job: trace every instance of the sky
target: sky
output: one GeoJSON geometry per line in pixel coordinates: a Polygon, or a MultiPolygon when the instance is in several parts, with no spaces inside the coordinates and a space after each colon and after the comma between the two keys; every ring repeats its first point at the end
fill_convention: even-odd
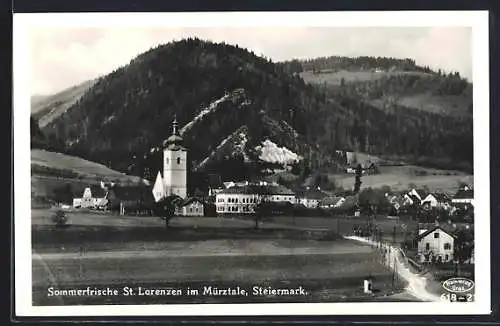
{"type": "Polygon", "coordinates": [[[436,70],[455,71],[472,81],[472,29],[468,27],[313,27],[281,27],[271,28],[247,27],[157,28],[124,28],[98,27],[76,28],[46,27],[31,30],[29,41],[32,78],[31,93],[38,95],[49,95],[80,83],[106,74],[121,66],[128,64],[131,59],[157,45],[188,37],[197,37],[201,39],[239,45],[275,61],[336,55],[341,56],[384,56],[400,58],[412,58],[420,65],[427,65],[436,70]]]}

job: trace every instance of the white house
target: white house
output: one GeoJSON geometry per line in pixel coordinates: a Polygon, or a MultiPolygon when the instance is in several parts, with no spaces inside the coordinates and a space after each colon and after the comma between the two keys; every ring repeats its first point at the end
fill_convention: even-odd
{"type": "Polygon", "coordinates": [[[435,261],[448,262],[453,260],[454,250],[454,236],[438,226],[436,226],[428,230],[424,229],[419,230],[419,235],[415,239],[418,244],[418,253],[422,262],[427,261],[427,256],[429,260],[434,256],[435,261]]]}
{"type": "Polygon", "coordinates": [[[423,199],[422,200],[422,205],[427,205],[432,208],[436,208],[441,207],[439,208],[444,208],[449,206],[450,200],[446,194],[440,193],[430,193],[423,199]]]}
{"type": "Polygon", "coordinates": [[[249,184],[242,186],[233,186],[227,189],[222,190],[216,194],[216,212],[219,214],[250,214],[255,212],[254,208],[263,200],[276,203],[289,202],[293,205],[296,201],[294,192],[285,187],[278,185],[271,185],[249,184]]]}
{"type": "Polygon", "coordinates": [[[107,192],[101,187],[92,185],[86,188],[85,189],[81,197],[73,199],[73,208],[96,208],[100,206],[105,204],[107,200],[107,192]]]}
{"type": "Polygon", "coordinates": [[[474,191],[468,187],[464,187],[458,190],[458,191],[452,199],[452,203],[468,203],[473,205],[474,203],[474,191]]]}
{"type": "Polygon", "coordinates": [[[182,216],[204,216],[204,202],[196,197],[192,197],[187,199],[183,202],[181,204],[176,210],[176,214],[182,216]]]}
{"type": "Polygon", "coordinates": [[[426,197],[427,197],[428,193],[425,191],[420,189],[418,190],[413,188],[408,192],[408,196],[411,197],[413,196],[417,198],[421,202],[415,203],[412,204],[421,204],[423,199],[426,197]]]}
{"type": "Polygon", "coordinates": [[[323,192],[319,189],[307,189],[306,191],[302,192],[296,196],[297,198],[297,203],[303,205],[308,208],[316,208],[318,207],[320,202],[323,198],[327,197],[327,194],[323,192]]]}
{"type": "Polygon", "coordinates": [[[152,191],[156,201],[158,201],[162,198],[174,195],[178,196],[184,199],[187,197],[187,150],[183,145],[183,140],[177,130],[177,121],[174,117],[172,134],[163,144],[163,177],[160,171],[159,171],[152,191]]]}

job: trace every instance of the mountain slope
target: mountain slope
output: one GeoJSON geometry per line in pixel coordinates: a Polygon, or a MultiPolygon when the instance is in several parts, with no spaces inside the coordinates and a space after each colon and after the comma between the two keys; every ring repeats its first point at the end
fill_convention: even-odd
{"type": "Polygon", "coordinates": [[[96,80],[90,80],[69,88],[50,96],[33,96],[31,100],[31,113],[34,118],[38,120],[41,127],[43,127],[62,114],[69,108],[78,101],[89,88],[93,86],[96,80]]]}
{"type": "Polygon", "coordinates": [[[73,196],[80,196],[85,188],[90,185],[99,185],[101,181],[112,181],[121,184],[137,184],[146,182],[137,177],[126,175],[99,164],[84,159],[55,152],[38,149],[31,149],[31,192],[34,198],[38,198],[42,197],[59,201],[62,193],[70,191],[64,196],[70,202],[73,196]]]}
{"type": "Polygon", "coordinates": [[[157,149],[170,134],[173,115],[177,116],[189,154],[190,163],[194,169],[209,156],[226,139],[244,125],[248,131],[245,154],[251,156],[254,149],[267,139],[280,147],[284,147],[303,158],[312,167],[339,165],[337,150],[365,151],[369,153],[404,155],[410,160],[428,160],[430,164],[462,164],[466,168],[472,167],[472,122],[465,118],[456,119],[396,106],[389,111],[357,98],[354,94],[315,87],[306,83],[297,75],[289,73],[282,64],[277,64],[236,46],[207,42],[196,39],[188,39],[156,47],[132,60],[129,64],[97,80],[79,100],[71,105],[65,112],[42,127],[42,131],[54,146],[67,153],[106,164],[116,170],[142,175],[145,167],[156,170],[161,167],[157,149]]]}

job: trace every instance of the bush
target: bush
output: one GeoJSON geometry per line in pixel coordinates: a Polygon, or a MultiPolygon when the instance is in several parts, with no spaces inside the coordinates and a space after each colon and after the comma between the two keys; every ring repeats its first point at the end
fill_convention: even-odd
{"type": "Polygon", "coordinates": [[[56,213],[52,216],[52,220],[56,227],[63,227],[67,225],[68,219],[65,212],[61,210],[59,210],[55,212],[56,213]]]}

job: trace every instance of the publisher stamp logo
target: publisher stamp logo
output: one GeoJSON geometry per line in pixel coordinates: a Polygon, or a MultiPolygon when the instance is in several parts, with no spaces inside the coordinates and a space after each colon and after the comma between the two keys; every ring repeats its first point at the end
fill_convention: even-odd
{"type": "Polygon", "coordinates": [[[474,282],[471,280],[464,278],[452,278],[445,281],[444,281],[442,285],[445,290],[451,293],[458,293],[456,294],[465,293],[471,291],[474,287],[474,282]]]}

